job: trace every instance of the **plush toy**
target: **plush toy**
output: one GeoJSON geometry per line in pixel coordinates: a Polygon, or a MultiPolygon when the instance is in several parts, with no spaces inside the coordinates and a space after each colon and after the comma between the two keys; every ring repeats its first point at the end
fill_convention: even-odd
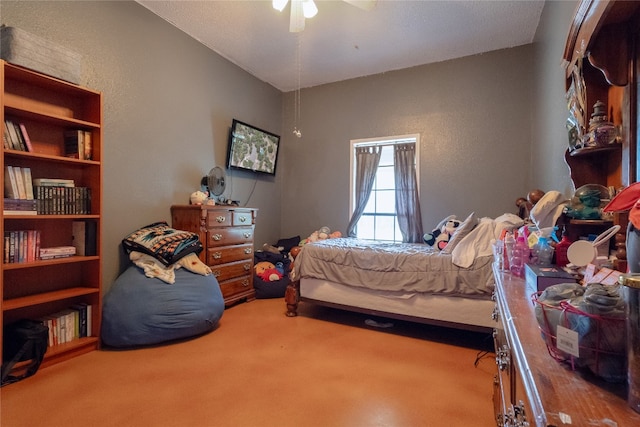
{"type": "Polygon", "coordinates": [[[316,241],[329,239],[342,237],[342,232],[338,231],[331,232],[330,227],[324,226],[319,229],[311,233],[308,238],[300,240],[299,246],[302,246],[306,244],[316,242],[316,241]]]}
{"type": "Polygon", "coordinates": [[[276,267],[275,265],[267,261],[262,261],[257,263],[254,267],[255,272],[258,277],[264,281],[277,281],[283,278],[283,274],[276,267]]]}
{"type": "Polygon", "coordinates": [[[201,191],[196,191],[190,195],[190,203],[193,205],[200,205],[205,204],[208,200],[208,195],[205,193],[201,191]]]}
{"type": "Polygon", "coordinates": [[[275,247],[275,246],[264,243],[263,246],[263,250],[266,252],[268,252],[276,254],[281,254],[284,249],[285,248],[281,246],[275,247]]]}
{"type": "Polygon", "coordinates": [[[424,242],[428,245],[433,247],[434,246],[439,250],[443,250],[461,223],[463,221],[458,220],[454,214],[440,221],[437,228],[430,233],[426,233],[423,237],[424,242]]]}

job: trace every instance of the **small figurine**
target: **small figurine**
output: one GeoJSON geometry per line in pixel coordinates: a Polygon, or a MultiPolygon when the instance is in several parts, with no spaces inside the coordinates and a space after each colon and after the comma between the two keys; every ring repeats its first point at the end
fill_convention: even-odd
{"type": "Polygon", "coordinates": [[[601,209],[600,207],[601,203],[600,192],[597,190],[589,190],[578,196],[581,203],[580,207],[574,208],[569,206],[565,207],[564,213],[571,218],[587,220],[596,220],[601,219],[601,209]]]}

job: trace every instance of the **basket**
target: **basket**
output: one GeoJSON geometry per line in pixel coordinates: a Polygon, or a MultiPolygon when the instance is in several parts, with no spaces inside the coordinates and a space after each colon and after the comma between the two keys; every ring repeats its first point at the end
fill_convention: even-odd
{"type": "Polygon", "coordinates": [[[542,337],[546,344],[549,353],[556,361],[568,363],[574,371],[577,368],[588,368],[593,374],[604,379],[609,382],[626,382],[627,368],[626,341],[626,321],[624,316],[618,317],[609,317],[585,312],[574,306],[567,300],[562,301],[556,306],[542,301],[538,298],[543,292],[535,292],[531,297],[534,304],[537,318],[542,337]],[[558,349],[556,331],[559,325],[578,333],[579,358],[558,349]]]}

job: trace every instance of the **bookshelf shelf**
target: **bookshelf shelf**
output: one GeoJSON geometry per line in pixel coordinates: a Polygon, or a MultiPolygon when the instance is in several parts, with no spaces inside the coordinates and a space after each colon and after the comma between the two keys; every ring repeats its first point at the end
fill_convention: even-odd
{"type": "Polygon", "coordinates": [[[78,263],[84,262],[95,261],[99,260],[100,258],[96,256],[71,256],[71,257],[51,259],[49,260],[40,260],[32,262],[18,263],[6,263],[4,266],[4,270],[15,270],[29,268],[35,268],[61,264],[78,263]]]}
{"type": "Polygon", "coordinates": [[[101,162],[97,161],[62,157],[58,155],[45,154],[4,149],[5,159],[19,159],[32,160],[36,159],[49,162],[68,165],[71,167],[78,167],[99,166],[101,162]]]}
{"type": "MultiPolygon", "coordinates": [[[[4,237],[36,229],[41,248],[73,245],[75,222],[88,221],[94,230],[96,255],[41,260],[31,257],[29,262],[7,262],[0,264],[2,281],[0,288],[1,317],[0,322],[0,344],[4,326],[22,318],[41,319],[54,319],[61,313],[76,310],[90,313],[88,337],[76,338],[69,342],[50,346],[46,354],[43,367],[98,348],[100,344],[102,277],[101,235],[102,223],[102,93],[23,68],[0,60],[0,121],[3,131],[20,127],[28,132],[30,146],[2,145],[0,160],[2,171],[9,165],[16,169],[29,169],[33,180],[39,179],[38,185],[45,180],[65,182],[81,191],[85,188],[90,190],[81,208],[74,209],[76,198],[62,199],[63,205],[52,212],[90,212],[90,214],[10,214],[10,205],[5,206],[4,197],[0,202],[3,214],[0,224],[0,233],[4,237]],[[89,160],[69,157],[64,135],[72,132],[82,132],[91,143],[89,160]],[[91,311],[85,310],[81,306],[91,306],[91,311]]],[[[61,189],[59,195],[80,198],[80,193],[61,189]]],[[[51,197],[46,193],[38,194],[34,191],[34,198],[43,197],[51,197]]],[[[3,189],[7,190],[2,173],[3,189]]]]}
{"type": "Polygon", "coordinates": [[[59,124],[71,127],[76,127],[90,129],[99,129],[101,126],[97,123],[72,118],[44,112],[36,112],[27,110],[17,107],[12,107],[8,102],[5,106],[5,114],[8,116],[33,119],[54,124],[59,124]]]}
{"type": "Polygon", "coordinates": [[[99,289],[95,288],[79,287],[75,287],[51,292],[47,292],[18,298],[8,299],[3,302],[3,311],[9,311],[52,302],[72,299],[76,297],[88,295],[93,295],[99,292],[99,289]]]}

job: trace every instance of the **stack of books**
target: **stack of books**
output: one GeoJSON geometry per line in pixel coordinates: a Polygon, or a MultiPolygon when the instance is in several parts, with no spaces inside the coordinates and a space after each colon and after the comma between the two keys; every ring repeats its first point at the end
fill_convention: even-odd
{"type": "Polygon", "coordinates": [[[56,247],[41,248],[39,252],[39,259],[44,260],[49,259],[70,257],[76,255],[76,248],[73,246],[60,246],[56,247]]]}
{"type": "Polygon", "coordinates": [[[6,165],[4,171],[4,197],[4,215],[18,215],[31,214],[36,211],[36,207],[33,202],[34,198],[34,193],[31,174],[31,169],[27,167],[19,167],[6,165]]]}
{"type": "Polygon", "coordinates": [[[4,215],[36,215],[37,213],[36,200],[10,199],[4,198],[4,215]]]}

